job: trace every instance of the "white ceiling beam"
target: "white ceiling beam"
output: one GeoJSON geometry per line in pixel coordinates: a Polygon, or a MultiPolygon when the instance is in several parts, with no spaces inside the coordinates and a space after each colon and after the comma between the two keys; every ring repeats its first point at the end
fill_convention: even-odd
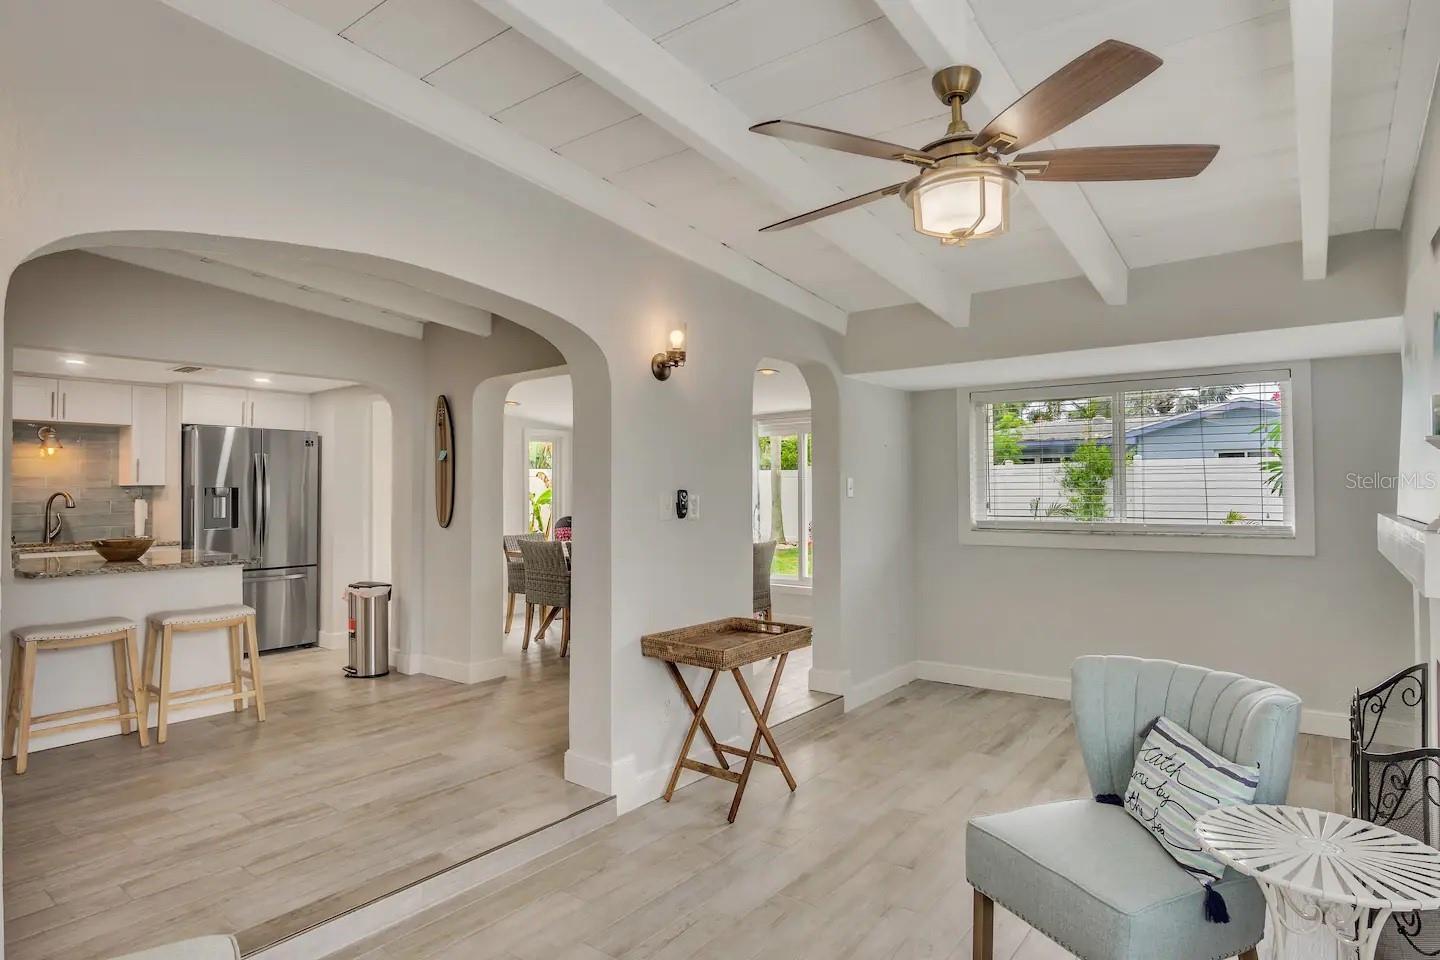
{"type": "Polygon", "coordinates": [[[107,246],[88,248],[89,252],[111,259],[273,302],[337,318],[414,338],[421,338],[424,324],[415,319],[382,312],[381,308],[361,302],[346,303],[336,295],[316,290],[301,290],[294,283],[267,276],[255,276],[251,271],[192,253],[160,248],[107,246]]]}
{"type": "MultiPolygon", "coordinates": [[[[778,140],[749,133],[750,120],[736,105],[602,0],[476,0],[481,6],[642,113],[683,142],[794,213],[834,203],[846,194],[778,140]]],[[[937,264],[920,255],[884,224],[867,215],[855,214],[822,220],[812,226],[840,249],[955,327],[969,324],[969,291],[937,264]]],[[[909,179],[906,169],[897,165],[896,180],[909,179]]]]}
{"type": "Polygon", "coordinates": [[[271,0],[160,0],[168,6],[239,41],[327,83],[422,130],[605,219],[638,236],[800,314],[843,333],[848,319],[847,312],[720,242],[712,239],[480,112],[271,0]]]}
{"type": "Polygon", "coordinates": [[[186,240],[183,249],[200,257],[312,290],[330,294],[344,301],[358,302],[410,318],[440,324],[487,337],[491,331],[491,315],[486,311],[451,301],[429,292],[379,277],[351,271],[295,254],[257,249],[238,251],[226,248],[222,243],[207,244],[186,240]]]}
{"type": "MultiPolygon", "coordinates": [[[[877,0],[884,14],[930,71],[957,64],[968,64],[980,69],[983,82],[968,112],[991,117],[1019,98],[1021,91],[981,30],[966,0],[877,0]]],[[[1128,295],[1128,266],[1078,184],[1049,183],[1026,189],[1026,195],[1108,305],[1125,305],[1128,295]]],[[[1044,139],[1028,149],[1053,149],[1054,143],[1044,139]]]]}
{"type": "Polygon", "coordinates": [[[1386,153],[1375,227],[1381,229],[1398,229],[1402,226],[1413,182],[1440,61],[1440,4],[1432,0],[1411,0],[1408,19],[1402,47],[1400,69],[1386,153]]]}
{"type": "Polygon", "coordinates": [[[1291,0],[1290,13],[1294,74],[1303,275],[1305,279],[1323,279],[1327,273],[1329,226],[1330,216],[1332,97],[1334,53],[1334,0],[1291,0]]]}

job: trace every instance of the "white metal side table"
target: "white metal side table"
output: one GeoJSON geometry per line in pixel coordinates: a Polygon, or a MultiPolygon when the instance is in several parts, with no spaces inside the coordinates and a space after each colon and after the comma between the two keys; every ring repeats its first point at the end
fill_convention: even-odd
{"type": "Polygon", "coordinates": [[[1286,957],[1288,939],[1322,930],[1362,960],[1373,960],[1381,931],[1393,912],[1440,909],[1440,851],[1385,827],[1330,812],[1280,805],[1239,805],[1209,811],[1197,820],[1197,833],[1202,846],[1227,865],[1258,882],[1266,899],[1276,958],[1286,957]]]}

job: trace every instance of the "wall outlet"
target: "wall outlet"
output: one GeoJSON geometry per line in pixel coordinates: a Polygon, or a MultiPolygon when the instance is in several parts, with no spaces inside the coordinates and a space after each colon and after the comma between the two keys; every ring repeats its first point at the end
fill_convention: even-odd
{"type": "Polygon", "coordinates": [[[854,498],[855,494],[855,483],[853,477],[847,477],[846,482],[846,494],[847,498],[854,498]]]}
{"type": "Polygon", "coordinates": [[[698,519],[700,515],[700,505],[698,495],[691,493],[689,496],[689,519],[698,519]]]}

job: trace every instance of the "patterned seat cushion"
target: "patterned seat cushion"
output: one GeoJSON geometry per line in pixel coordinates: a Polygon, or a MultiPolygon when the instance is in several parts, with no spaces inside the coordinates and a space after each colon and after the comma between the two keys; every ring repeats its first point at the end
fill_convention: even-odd
{"type": "Polygon", "coordinates": [[[160,626],[184,624],[195,624],[224,621],[240,617],[255,615],[255,609],[245,604],[230,604],[210,607],[159,612],[149,615],[148,620],[153,625],[160,626]]]}
{"type": "Polygon", "coordinates": [[[46,640],[75,639],[112,634],[131,629],[136,629],[137,625],[133,621],[123,618],[102,618],[89,620],[47,625],[39,625],[17,628],[11,634],[21,643],[32,643],[46,640]]]}

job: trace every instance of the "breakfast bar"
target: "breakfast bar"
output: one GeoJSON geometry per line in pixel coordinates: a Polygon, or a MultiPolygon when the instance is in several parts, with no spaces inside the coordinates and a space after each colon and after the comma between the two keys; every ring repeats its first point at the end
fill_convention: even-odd
{"type": "MultiPolygon", "coordinates": [[[[34,625],[121,617],[139,624],[142,643],[147,618],[158,611],[241,604],[243,558],[228,554],[186,550],[177,545],[157,545],[135,561],[107,562],[84,543],[12,550],[11,575],[4,589],[5,601],[0,615],[5,641],[3,676],[9,678],[13,651],[8,639],[13,630],[34,625]]],[[[33,711],[38,714],[64,713],[115,699],[112,653],[103,646],[48,651],[35,673],[33,711]]],[[[230,638],[224,628],[190,635],[175,645],[171,670],[175,689],[216,685],[230,679],[230,638]]],[[[101,725],[46,734],[38,730],[30,745],[31,752],[95,738],[120,735],[119,726],[101,725]]],[[[232,710],[227,703],[211,703],[172,710],[171,723],[232,710]]],[[[151,699],[149,723],[155,725],[157,706],[151,699]]]]}

